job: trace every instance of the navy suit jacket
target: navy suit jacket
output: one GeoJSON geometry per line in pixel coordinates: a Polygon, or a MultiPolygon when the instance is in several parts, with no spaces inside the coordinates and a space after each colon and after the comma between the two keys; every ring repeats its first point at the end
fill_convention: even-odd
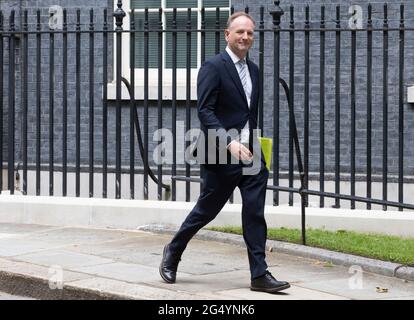
{"type": "MultiPolygon", "coordinates": [[[[258,107],[259,93],[259,71],[257,65],[248,59],[246,59],[252,83],[252,88],[251,99],[249,108],[245,93],[237,70],[231,58],[226,51],[225,51],[204,62],[199,71],[197,81],[198,111],[198,116],[200,120],[200,128],[207,140],[208,129],[213,129],[217,130],[218,136],[215,145],[216,152],[221,151],[236,137],[233,135],[228,135],[224,132],[234,128],[239,133],[249,120],[250,138],[250,145],[252,145],[253,134],[252,130],[257,128],[258,107]]],[[[207,149],[208,141],[203,141],[205,145],[205,155],[214,150],[207,149]]],[[[200,147],[199,143],[200,139],[196,144],[196,148],[200,147]]]]}

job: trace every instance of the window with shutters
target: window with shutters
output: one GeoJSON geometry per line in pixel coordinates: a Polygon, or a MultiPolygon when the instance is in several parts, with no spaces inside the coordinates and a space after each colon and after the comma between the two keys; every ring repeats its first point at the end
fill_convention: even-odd
{"type": "MultiPolygon", "coordinates": [[[[177,11],[176,23],[178,30],[186,29],[188,22],[188,8],[191,8],[191,29],[200,31],[202,24],[202,12],[201,8],[205,8],[204,22],[206,31],[205,36],[205,55],[206,59],[216,54],[216,37],[214,31],[208,31],[216,28],[217,20],[216,8],[219,8],[220,43],[219,51],[223,51],[226,45],[223,31],[230,13],[230,0],[128,0],[123,2],[123,9],[127,14],[124,19],[123,30],[129,30],[133,11],[135,30],[144,30],[145,16],[145,8],[148,8],[148,25],[149,29],[159,30],[160,15],[159,11],[161,7],[161,20],[164,31],[162,37],[162,86],[163,99],[172,99],[172,69],[173,65],[172,48],[173,39],[172,32],[167,31],[173,29],[173,11],[175,7],[177,11]]],[[[186,100],[187,66],[187,33],[179,31],[177,35],[177,99],[186,100]]],[[[157,32],[149,32],[148,62],[149,74],[149,99],[158,99],[158,85],[159,41],[157,32]]],[[[136,91],[136,99],[142,99],[144,94],[144,32],[135,32],[135,55],[134,59],[136,91]]],[[[190,63],[191,73],[191,99],[196,100],[196,77],[202,61],[201,50],[201,32],[191,31],[191,38],[190,63]]],[[[131,43],[128,32],[122,35],[122,74],[124,78],[130,79],[130,47],[131,43]]],[[[113,88],[107,91],[110,98],[115,98],[115,90],[113,88]]],[[[122,99],[128,99],[127,88],[123,88],[122,99]]],[[[114,4],[116,9],[116,0],[114,4]]]]}

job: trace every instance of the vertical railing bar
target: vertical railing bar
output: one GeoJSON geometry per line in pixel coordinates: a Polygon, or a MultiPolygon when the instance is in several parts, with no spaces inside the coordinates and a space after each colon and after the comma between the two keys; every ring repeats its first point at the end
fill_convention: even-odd
{"type": "MultiPolygon", "coordinates": [[[[289,91],[290,89],[289,101],[292,108],[294,113],[294,83],[295,51],[295,32],[294,11],[294,7],[292,4],[290,7],[289,40],[289,91]]],[[[293,143],[293,134],[292,117],[289,111],[289,171],[288,175],[289,183],[289,187],[293,189],[294,171],[294,165],[293,160],[294,156],[293,143]]],[[[293,192],[289,192],[289,206],[293,206],[293,192]]]]}
{"type": "Polygon", "coordinates": [[[205,32],[206,27],[205,14],[205,9],[203,6],[201,9],[201,63],[202,65],[205,61],[206,56],[205,55],[206,36],[206,30],[205,32]]]}
{"type": "Polygon", "coordinates": [[[131,87],[130,108],[130,198],[133,199],[135,198],[135,140],[134,112],[135,106],[135,34],[135,12],[133,8],[130,17],[130,31],[131,29],[130,38],[130,83],[131,87]]]}
{"type": "MultiPolygon", "coordinates": [[[[356,44],[357,38],[356,31],[352,29],[351,36],[351,137],[350,135],[351,143],[351,153],[350,158],[351,156],[350,189],[351,195],[355,197],[355,180],[356,158],[356,141],[355,143],[356,135],[355,137],[356,131],[356,85],[355,81],[356,77],[356,44]]],[[[351,209],[355,209],[355,201],[351,199],[351,209]]]]}
{"type": "Polygon", "coordinates": [[[116,35],[116,145],[115,150],[116,148],[115,189],[115,198],[120,200],[121,196],[121,168],[122,134],[121,127],[122,115],[121,111],[122,103],[122,38],[123,27],[122,29],[123,19],[126,15],[122,8],[122,1],[118,1],[117,8],[113,14],[115,18],[116,28],[115,27],[116,35]]]}
{"type": "MultiPolygon", "coordinates": [[[[368,13],[367,36],[367,184],[366,189],[367,198],[371,198],[372,190],[372,126],[372,43],[373,37],[372,12],[372,6],[370,3],[368,6],[368,13]]],[[[367,210],[371,210],[371,203],[367,203],[367,210]]]]}
{"type": "Polygon", "coordinates": [[[89,54],[89,197],[94,197],[94,83],[95,81],[94,74],[94,24],[93,9],[90,9],[90,23],[89,28],[90,32],[89,41],[90,43],[89,54]]]}
{"type": "Polygon", "coordinates": [[[76,169],[75,193],[76,197],[80,197],[80,135],[80,120],[81,122],[80,114],[81,110],[80,97],[80,83],[81,79],[80,74],[81,62],[80,58],[81,44],[81,35],[80,30],[81,32],[80,19],[80,9],[76,9],[76,14],[76,73],[76,115],[75,119],[76,133],[76,169]]]}
{"type": "Polygon", "coordinates": [[[9,30],[11,34],[9,36],[9,53],[8,96],[8,163],[8,189],[10,192],[10,194],[14,194],[14,179],[15,143],[15,76],[15,34],[14,36],[15,28],[15,11],[13,8],[10,15],[10,26],[9,30]]]}
{"type": "MultiPolygon", "coordinates": [[[[244,11],[246,14],[250,14],[249,13],[250,10],[248,5],[246,5],[244,11]]],[[[246,57],[247,60],[249,57],[249,52],[247,52],[246,57]]]]}
{"type": "MultiPolygon", "coordinates": [[[[304,99],[304,188],[308,189],[309,160],[309,97],[309,89],[310,83],[309,79],[310,73],[310,28],[309,5],[306,5],[305,10],[305,72],[305,76],[304,99]]],[[[308,199],[307,195],[304,195],[305,199],[304,198],[305,206],[309,205],[308,204],[308,199]]]]}
{"type": "MultiPolygon", "coordinates": [[[[159,11],[158,22],[158,30],[160,30],[158,33],[158,104],[157,108],[158,116],[158,129],[162,129],[162,119],[163,121],[162,112],[162,104],[163,98],[162,94],[163,90],[162,86],[163,84],[163,55],[162,57],[163,49],[163,35],[161,31],[163,29],[162,16],[162,10],[160,7],[159,11]]],[[[160,159],[161,159],[161,148],[159,148],[159,163],[157,167],[157,176],[159,183],[157,184],[158,196],[158,200],[162,200],[162,167],[160,159]]]]}
{"type": "MultiPolygon", "coordinates": [[[[186,133],[191,129],[191,107],[190,103],[191,97],[191,22],[192,24],[191,17],[191,9],[189,8],[187,12],[186,39],[187,50],[186,55],[186,133]]],[[[190,182],[186,180],[186,201],[189,202],[190,200],[190,182]]],[[[190,165],[186,162],[185,169],[187,178],[190,177],[190,165]]],[[[186,150],[189,146],[189,141],[186,141],[186,150]]],[[[217,42],[216,45],[217,47],[217,42]]]]}
{"type": "Polygon", "coordinates": [[[259,76],[259,86],[260,90],[259,95],[258,114],[259,120],[259,127],[262,138],[264,134],[263,129],[264,131],[264,36],[265,34],[263,30],[264,28],[264,6],[261,6],[260,9],[259,35],[259,71],[260,69],[259,76]]]}
{"type": "Polygon", "coordinates": [[[103,15],[104,15],[103,32],[103,85],[102,118],[102,145],[103,149],[102,162],[103,170],[102,185],[102,194],[103,198],[107,198],[107,149],[108,141],[107,137],[108,113],[107,92],[108,74],[108,58],[107,60],[108,52],[108,22],[107,9],[105,7],[103,15]]]}
{"type": "MultiPolygon", "coordinates": [[[[149,127],[148,118],[148,104],[149,76],[149,27],[148,8],[145,8],[144,27],[144,151],[145,149],[144,156],[145,158],[144,163],[149,164],[148,159],[148,152],[149,154],[148,147],[149,146],[148,139],[149,139],[148,134],[148,125],[149,127]]],[[[148,200],[148,177],[149,173],[146,165],[144,165],[144,200],[148,200]]]]}
{"type": "MultiPolygon", "coordinates": [[[[177,116],[177,30],[177,9],[175,8],[173,9],[173,13],[172,30],[173,28],[172,37],[172,123],[173,145],[173,155],[172,176],[176,177],[177,161],[177,130],[176,126],[177,116]]],[[[176,201],[176,180],[172,178],[172,201],[176,201]]]]}
{"type": "MultiPolygon", "coordinates": [[[[403,181],[404,175],[404,54],[405,34],[404,27],[405,29],[404,20],[404,4],[400,4],[400,20],[399,43],[399,131],[399,166],[398,185],[399,183],[398,192],[398,199],[399,203],[403,203],[404,187],[403,181]]],[[[399,211],[404,211],[400,206],[399,211]]]]}
{"type": "MultiPolygon", "coordinates": [[[[23,101],[22,105],[23,109],[23,194],[26,195],[27,193],[27,166],[28,158],[27,160],[28,152],[28,147],[27,140],[28,136],[27,132],[28,126],[28,34],[24,34],[23,37],[22,60],[23,67],[22,78],[22,97],[23,101]]],[[[28,14],[27,10],[24,10],[23,17],[23,31],[28,32],[28,14]]],[[[1,71],[0,76],[2,78],[2,73],[1,71]]],[[[1,166],[0,167],[0,171],[2,171],[1,166]]],[[[0,136],[2,133],[0,130],[0,136]]],[[[2,41],[1,37],[0,41],[2,41]]],[[[2,94],[0,91],[0,95],[2,94]]],[[[1,151],[1,144],[0,149],[1,151]]],[[[1,183],[0,188],[1,190],[1,183]]]]}
{"type": "Polygon", "coordinates": [[[4,66],[3,37],[2,32],[4,28],[3,27],[4,20],[3,15],[3,13],[0,9],[0,172],[1,170],[0,179],[0,194],[2,193],[3,187],[3,102],[4,104],[3,97],[3,84],[4,66]]]}
{"type": "MultiPolygon", "coordinates": [[[[205,61],[205,56],[206,34],[205,30],[206,26],[205,17],[205,9],[206,8],[202,7],[201,12],[201,58],[201,63],[202,65],[205,61]]],[[[200,165],[200,178],[204,177],[204,166],[202,165],[200,165]]],[[[202,193],[203,187],[203,182],[201,182],[200,185],[200,194],[202,193]]]]}
{"type": "Polygon", "coordinates": [[[216,12],[215,33],[215,53],[218,54],[220,50],[220,30],[219,32],[220,26],[220,12],[219,7],[216,7],[216,12]]]}
{"type": "MultiPolygon", "coordinates": [[[[321,16],[320,29],[321,27],[320,36],[320,166],[319,187],[321,192],[324,192],[325,188],[325,37],[326,37],[324,29],[325,29],[325,6],[321,6],[321,16]]],[[[324,196],[320,196],[320,207],[323,208],[325,204],[324,196]]]]}
{"type": "MultiPolygon", "coordinates": [[[[229,203],[233,203],[234,201],[234,193],[233,191],[230,195],[229,199],[229,203]]],[[[232,15],[234,12],[234,6],[231,6],[230,9],[230,14],[232,15]]],[[[217,16],[217,9],[216,11],[216,26],[217,24],[218,19],[217,16]]],[[[218,54],[217,48],[216,50],[216,54],[218,54]]],[[[216,34],[216,40],[217,38],[217,32],[216,34]]],[[[216,28],[217,30],[217,25],[216,28]]]]}
{"type": "MultiPolygon", "coordinates": [[[[341,56],[340,54],[341,46],[340,11],[340,7],[338,4],[336,7],[336,27],[337,31],[335,31],[336,50],[335,69],[335,193],[338,194],[340,193],[340,110],[341,112],[340,105],[340,60],[341,56]]],[[[340,202],[339,198],[335,198],[335,208],[340,208],[340,202]]]]}
{"type": "MultiPolygon", "coordinates": [[[[62,131],[62,196],[67,196],[67,108],[68,96],[67,91],[68,87],[67,85],[68,81],[67,62],[68,64],[67,55],[68,48],[67,35],[67,11],[65,8],[63,11],[63,31],[62,35],[63,45],[63,56],[62,73],[63,77],[62,82],[62,126],[63,126],[62,131]]],[[[104,85],[104,91],[105,89],[105,83],[104,85]]]]}
{"type": "MultiPolygon", "coordinates": [[[[387,160],[388,162],[388,128],[388,29],[388,9],[387,4],[384,4],[384,22],[383,29],[384,27],[383,36],[383,182],[383,200],[387,200],[388,188],[388,183],[387,179],[388,173],[387,160]]],[[[384,205],[382,210],[386,211],[388,206],[384,205]]]]}
{"type": "Polygon", "coordinates": [[[36,10],[37,18],[36,30],[38,31],[36,35],[36,195],[39,196],[41,191],[40,168],[41,156],[40,151],[41,153],[41,33],[40,14],[40,10],[36,10]]]}
{"type": "MultiPolygon", "coordinates": [[[[279,151],[280,147],[279,136],[279,126],[280,104],[280,93],[279,95],[280,85],[279,81],[280,75],[280,32],[281,30],[280,25],[281,21],[281,17],[284,13],[280,7],[278,2],[274,2],[278,5],[277,6],[274,11],[269,11],[272,16],[274,45],[273,57],[274,61],[273,66],[274,81],[273,102],[273,171],[273,186],[279,186],[279,151]]],[[[279,191],[273,191],[273,205],[275,206],[279,205],[279,191]]]]}
{"type": "MultiPolygon", "coordinates": [[[[53,196],[54,192],[54,90],[55,82],[54,77],[55,79],[54,60],[54,49],[55,43],[54,36],[53,32],[50,32],[49,37],[49,59],[50,63],[49,70],[49,196],[53,196]]],[[[51,31],[51,29],[48,30],[51,31]]]]}

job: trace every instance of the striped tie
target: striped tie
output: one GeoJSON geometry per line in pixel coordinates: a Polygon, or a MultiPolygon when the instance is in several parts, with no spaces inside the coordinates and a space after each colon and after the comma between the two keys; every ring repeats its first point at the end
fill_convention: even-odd
{"type": "Polygon", "coordinates": [[[243,59],[242,59],[238,62],[240,66],[239,76],[244,90],[247,98],[248,95],[247,82],[247,68],[246,61],[243,59]]]}
{"type": "MultiPolygon", "coordinates": [[[[248,86],[247,71],[247,65],[245,60],[243,59],[242,59],[238,61],[238,63],[240,67],[239,76],[246,96],[247,100],[250,100],[250,95],[248,86]]],[[[249,141],[249,122],[247,122],[245,126],[241,131],[240,136],[240,142],[245,144],[247,143],[248,145],[249,141]]]]}

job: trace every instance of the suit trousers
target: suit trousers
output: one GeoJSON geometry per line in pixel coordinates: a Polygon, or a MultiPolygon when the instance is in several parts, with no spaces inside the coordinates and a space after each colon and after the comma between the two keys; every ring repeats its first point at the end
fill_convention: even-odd
{"type": "Polygon", "coordinates": [[[173,238],[170,244],[170,249],[175,256],[181,256],[192,237],[203,227],[213,220],[221,210],[236,187],[240,189],[242,200],[242,224],[244,241],[246,243],[251,275],[252,279],[262,276],[267,271],[267,265],[265,261],[265,248],[267,232],[267,227],[264,215],[264,210],[266,191],[266,187],[269,174],[264,162],[262,160],[259,173],[254,175],[243,175],[242,164],[235,164],[215,165],[208,164],[204,165],[203,187],[199,198],[195,206],[185,219],[180,228],[173,238]]]}

